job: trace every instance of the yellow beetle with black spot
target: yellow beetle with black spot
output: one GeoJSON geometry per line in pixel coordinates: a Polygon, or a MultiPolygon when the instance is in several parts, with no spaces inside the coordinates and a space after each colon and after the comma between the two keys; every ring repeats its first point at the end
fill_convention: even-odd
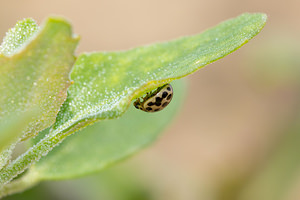
{"type": "Polygon", "coordinates": [[[173,95],[173,89],[172,87],[169,83],[159,87],[154,91],[149,93],[144,97],[139,98],[134,102],[134,106],[138,109],[142,110],[146,112],[155,112],[159,111],[163,109],[171,102],[173,95]]]}

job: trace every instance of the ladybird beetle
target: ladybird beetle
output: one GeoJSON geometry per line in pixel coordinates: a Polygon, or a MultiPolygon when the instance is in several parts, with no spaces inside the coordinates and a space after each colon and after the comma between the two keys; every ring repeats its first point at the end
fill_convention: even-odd
{"type": "Polygon", "coordinates": [[[172,87],[169,83],[159,87],[154,91],[149,93],[144,97],[139,98],[134,102],[134,106],[138,109],[142,110],[146,112],[155,112],[159,111],[163,109],[169,104],[172,99],[173,95],[173,89],[172,87]]]}

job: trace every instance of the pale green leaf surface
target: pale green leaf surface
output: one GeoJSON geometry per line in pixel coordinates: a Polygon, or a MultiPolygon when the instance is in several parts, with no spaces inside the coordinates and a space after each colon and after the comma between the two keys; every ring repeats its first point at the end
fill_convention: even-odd
{"type": "Polygon", "coordinates": [[[240,47],[260,32],[266,21],[266,14],[250,14],[246,13],[236,18],[224,22],[198,35],[185,37],[169,42],[161,43],[137,48],[127,51],[83,54],[78,57],[71,74],[71,78],[76,83],[69,88],[67,99],[63,105],[52,130],[52,135],[61,132],[71,132],[92,122],[98,120],[118,117],[125,112],[133,99],[140,96],[148,90],[153,89],[163,84],[187,75],[210,63],[219,59],[227,55],[240,47]]]}
{"type": "MultiPolygon", "coordinates": [[[[19,115],[16,113],[12,114],[12,110],[7,113],[1,121],[1,125],[0,130],[1,130],[0,137],[0,170],[8,162],[11,157],[12,151],[14,148],[17,140],[22,136],[22,132],[28,127],[23,122],[30,123],[30,120],[24,118],[30,116],[27,114],[19,115]],[[22,119],[22,124],[18,124],[18,120],[22,119]],[[15,123],[14,121],[13,117],[15,119],[15,123]]],[[[15,53],[24,47],[30,40],[35,34],[38,30],[38,26],[33,19],[25,19],[20,21],[12,28],[7,32],[5,37],[0,47],[0,54],[7,56],[9,56],[15,53]]],[[[3,97],[5,95],[3,92],[3,97]]]]}
{"type": "MultiPolygon", "coordinates": [[[[5,37],[0,47],[0,54],[8,56],[13,54],[26,45],[25,45],[35,34],[38,30],[38,26],[34,20],[30,18],[28,18],[21,21],[17,22],[17,24],[7,32],[5,37]]],[[[13,116],[12,112],[9,112],[5,119],[0,122],[0,131],[1,129],[0,137],[0,153],[1,151],[0,159],[2,162],[2,153],[3,149],[13,143],[16,139],[15,135],[21,136],[23,130],[18,127],[26,128],[22,126],[15,126],[12,124],[18,124],[18,120],[22,118],[22,121],[28,121],[23,116],[19,116],[15,114],[13,116]]],[[[8,148],[5,152],[9,152],[8,148]]],[[[4,155],[6,154],[8,153],[4,153],[4,155]]]]}
{"type": "Polygon", "coordinates": [[[20,21],[12,28],[7,32],[5,37],[0,47],[0,53],[5,55],[8,56],[12,55],[17,52],[21,49],[26,46],[26,42],[27,44],[33,37],[37,32],[39,28],[35,21],[30,18],[28,18],[21,21],[20,21]]]}
{"type": "Polygon", "coordinates": [[[20,114],[37,106],[40,111],[31,121],[30,124],[24,132],[23,138],[29,137],[34,135],[53,124],[60,107],[66,97],[66,91],[69,84],[69,73],[75,59],[73,54],[77,44],[77,39],[73,38],[70,25],[62,19],[58,18],[49,18],[37,32],[37,26],[31,19],[26,19],[18,23],[15,28],[11,29],[7,34],[2,45],[2,56],[0,53],[0,118],[5,118],[10,112],[20,114]]]}
{"type": "Polygon", "coordinates": [[[7,124],[1,124],[0,127],[1,132],[0,133],[0,169],[7,164],[12,154],[12,150],[14,147],[14,145],[12,145],[16,140],[16,138],[20,137],[22,133],[22,128],[26,128],[24,126],[20,126],[20,124],[16,124],[15,121],[13,125],[11,123],[7,124]],[[20,129],[21,127],[21,131],[20,129]]]}
{"type": "Polygon", "coordinates": [[[20,116],[10,113],[7,117],[5,121],[0,121],[0,169],[7,163],[11,156],[14,145],[12,145],[22,134],[22,132],[27,125],[30,120],[30,116],[31,117],[35,114],[35,110],[29,112],[27,112],[20,116]]]}
{"type": "Polygon", "coordinates": [[[171,103],[161,112],[151,114],[138,110],[133,107],[119,119],[113,120],[102,121],[86,128],[82,130],[77,134],[72,135],[65,140],[62,144],[55,148],[46,156],[34,165],[32,169],[39,178],[44,180],[53,179],[63,179],[77,177],[101,170],[109,165],[134,153],[153,141],[167,124],[169,124],[179,109],[185,96],[185,92],[186,88],[182,81],[176,81],[172,83],[174,90],[174,96],[171,103]]]}
{"type": "Polygon", "coordinates": [[[58,114],[56,121],[47,137],[43,138],[34,146],[21,156],[0,171],[0,184],[4,184],[8,182],[19,173],[44,156],[69,135],[93,122],[109,118],[116,118],[122,115],[128,108],[133,99],[140,96],[147,91],[155,88],[163,84],[187,75],[199,69],[204,66],[225,56],[239,48],[261,31],[266,21],[266,14],[250,14],[246,13],[236,18],[224,22],[196,36],[185,37],[169,42],[136,48],[128,51],[84,54],[80,55],[77,60],[71,73],[71,78],[75,83],[69,88],[67,100],[65,101],[58,114]]]}

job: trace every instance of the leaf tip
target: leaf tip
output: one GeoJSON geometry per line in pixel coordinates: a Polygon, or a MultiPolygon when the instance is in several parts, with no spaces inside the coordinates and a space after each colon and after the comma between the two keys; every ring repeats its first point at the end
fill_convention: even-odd
{"type": "Polygon", "coordinates": [[[70,21],[65,18],[61,16],[57,15],[58,16],[51,16],[44,20],[42,27],[45,28],[45,26],[49,26],[50,27],[54,26],[55,27],[59,27],[65,30],[70,36],[72,41],[77,45],[79,43],[80,37],[80,36],[74,33],[73,32],[72,26],[70,21]]]}

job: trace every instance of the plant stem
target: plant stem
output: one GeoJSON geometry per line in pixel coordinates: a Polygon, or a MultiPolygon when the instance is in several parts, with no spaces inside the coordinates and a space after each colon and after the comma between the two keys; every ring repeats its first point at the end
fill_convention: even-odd
{"type": "Polygon", "coordinates": [[[21,192],[36,185],[39,181],[39,179],[37,175],[34,171],[30,171],[25,174],[25,175],[18,179],[7,184],[2,186],[0,189],[0,198],[2,198],[4,197],[12,194],[21,192]]]}
{"type": "Polygon", "coordinates": [[[14,147],[14,145],[12,145],[7,149],[6,149],[0,153],[0,169],[1,169],[7,164],[11,157],[12,151],[12,150],[14,147]]]}
{"type": "Polygon", "coordinates": [[[55,134],[50,136],[45,136],[42,140],[35,145],[29,149],[27,151],[12,162],[0,170],[0,187],[4,185],[9,183],[12,179],[29,167],[32,164],[36,162],[44,155],[45,155],[64,139],[67,135],[62,134],[58,134],[58,135],[55,134]]]}
{"type": "Polygon", "coordinates": [[[47,155],[49,151],[50,151],[56,146],[62,142],[65,138],[71,134],[96,121],[94,118],[93,120],[87,121],[79,122],[71,128],[69,124],[64,127],[49,133],[35,145],[29,149],[27,151],[12,162],[0,170],[0,188],[9,183],[15,177],[23,172],[33,164],[37,162],[41,157],[47,155]]]}

